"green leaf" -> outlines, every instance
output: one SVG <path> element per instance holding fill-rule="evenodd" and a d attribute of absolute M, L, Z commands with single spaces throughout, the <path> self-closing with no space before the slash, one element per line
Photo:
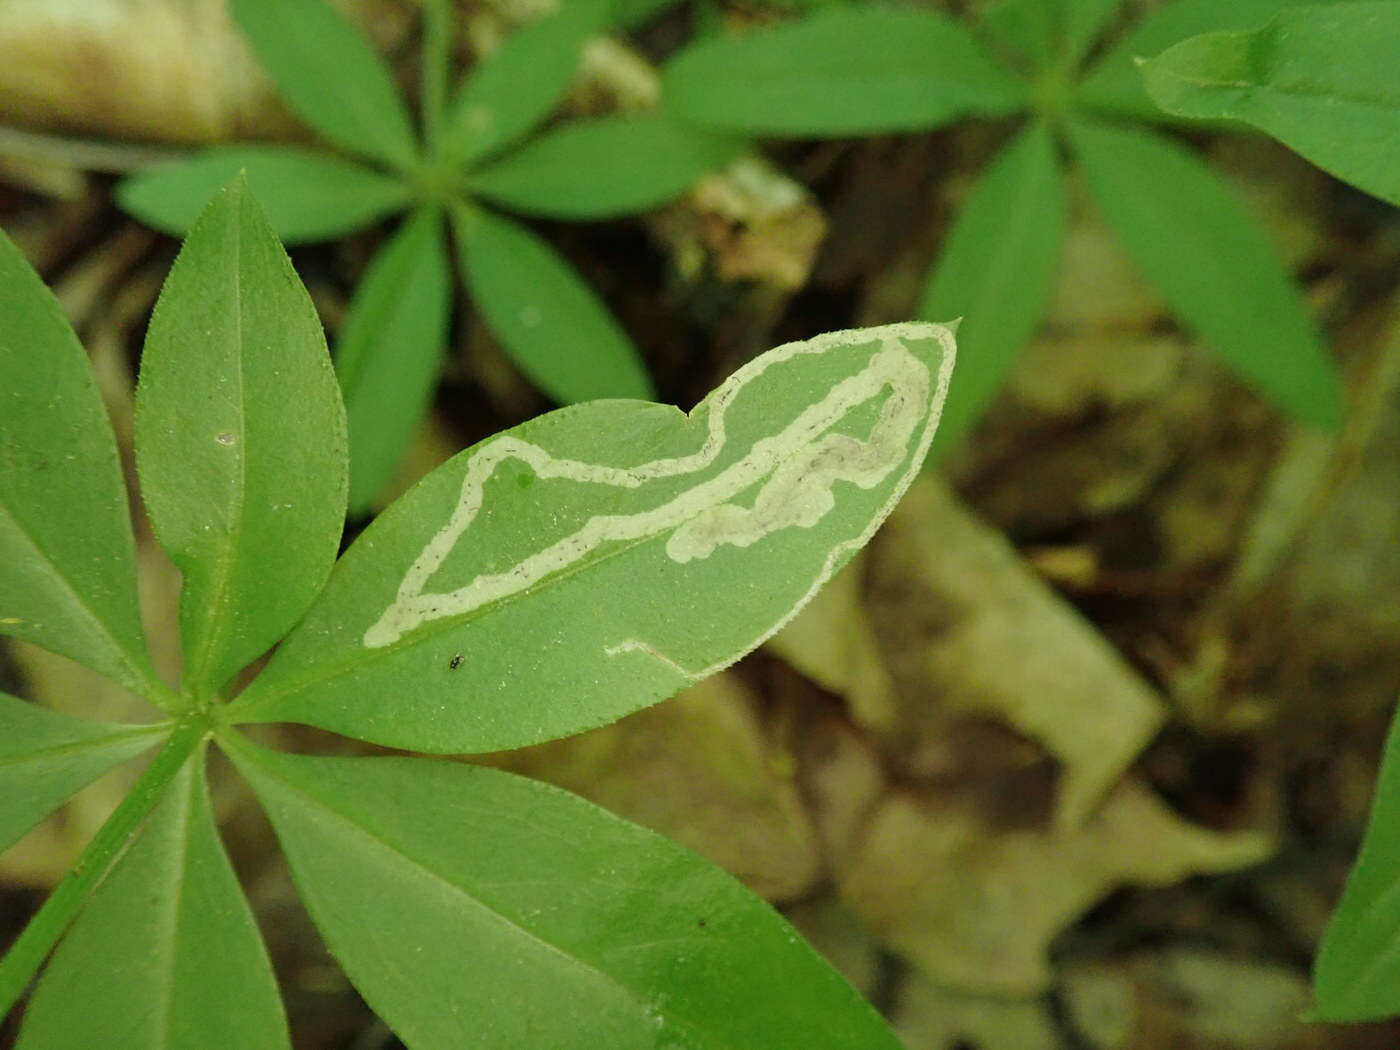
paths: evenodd
<path fill-rule="evenodd" d="M 146 652 L 139 616 L 131 522 L 114 436 L 85 354 L 59 305 L 15 245 L 0 230 L 0 376 L 5 377 L 0 398 L 0 633 L 19 637 L 76 660 L 139 693 L 148 693 L 157 682 Z"/>
<path fill-rule="evenodd" d="M 278 235 L 285 243 L 303 243 L 337 238 L 364 227 L 407 206 L 412 194 L 404 182 L 319 151 L 277 146 L 214 147 L 186 160 L 163 166 L 124 179 L 115 190 L 119 206 L 143 222 L 174 236 L 186 233 L 211 195 L 243 170 Z"/>
<path fill-rule="evenodd" d="M 481 209 L 453 214 L 460 261 L 469 291 L 491 330 L 522 371 L 545 393 L 563 403 L 610 397 L 650 398 L 653 390 L 645 368 L 629 338 L 599 298 L 571 266 L 534 232 L 498 214 Z"/>
<path fill-rule="evenodd" d="M 1280 10 L 1297 0 L 1177 0 L 1152 11 L 1090 70 L 1076 93 L 1078 101 L 1098 111 L 1150 121 L 1161 121 L 1167 118 L 1147 95 L 1136 59 L 1152 57 L 1188 37 L 1207 32 L 1233 30 L 1250 30 L 1262 25 Z M 1314 3 L 1330 3 L 1336 0 L 1313 0 Z"/>
<path fill-rule="evenodd" d="M 183 574 L 181 613 L 185 694 L 203 698 L 274 643 L 300 617 L 324 581 L 335 558 L 345 509 L 347 477 L 344 411 L 315 310 L 246 184 L 239 179 L 216 195 L 197 220 L 164 285 L 149 326 L 136 396 L 135 425 L 138 469 L 155 536 Z"/>
<path fill-rule="evenodd" d="M 937 421 L 952 363 L 952 332 L 940 325 L 908 324 L 829 334 L 779 348 L 748 363 L 691 413 L 641 402 L 603 401 L 558 410 L 481 443 L 438 468 L 372 523 L 342 560 L 320 600 L 229 712 L 236 721 L 299 721 L 398 747 L 435 752 L 493 751 L 558 737 L 610 721 L 668 696 L 741 657 L 777 630 L 874 532 L 920 467 Z"/>
<path fill-rule="evenodd" d="M 447 341 L 451 295 L 451 277 L 440 214 L 425 209 L 415 214 L 375 256 L 354 295 L 338 346 L 336 367 L 346 403 L 350 456 L 349 506 L 352 514 L 363 514 L 391 481 L 432 397 Z"/>
<path fill-rule="evenodd" d="M 1059 49 L 1069 68 L 1076 67 L 1090 49 L 1108 21 L 1122 8 L 1124 0 L 1058 0 L 1059 34 L 1060 38 Z"/>
<path fill-rule="evenodd" d="M 1379 1019 L 1400 1014 L 1400 974 L 1395 963 L 1400 951 L 1400 718 L 1393 719 L 1384 753 L 1373 809 L 1358 858 L 1326 930 L 1314 966 L 1314 988 L 1317 1006 L 1312 1019 L 1326 1021 L 1357 1021 Z"/>
<path fill-rule="evenodd" d="M 1038 68 L 1046 64 L 1052 56 L 1054 29 L 1052 22 L 1052 5 L 1046 0 L 1000 0 L 986 5 L 978 12 L 977 23 L 984 31 L 1028 61 L 1031 68 Z"/>
<path fill-rule="evenodd" d="M 555 788 L 489 769 L 418 758 L 336 759 L 283 755 L 236 742 L 229 751 L 270 815 L 301 895 L 328 944 L 368 1003 L 414 1050 L 571 1050 L 654 1050 L 659 1047 L 729 1050 L 783 1047 L 898 1050 L 899 1043 L 878 1016 L 770 907 L 731 877 L 682 848 Z"/>
<path fill-rule="evenodd" d="M 877 6 L 862 6 L 824 11 L 791 24 L 750 32 L 735 38 L 710 38 L 682 50 L 662 71 L 667 108 L 689 122 L 757 135 L 814 137 L 927 130 L 969 115 L 1001 116 L 1026 105 L 1026 86 L 993 62 L 963 25 L 936 12 Z"/>
<path fill-rule="evenodd" d="M 441 140 L 448 98 L 448 75 L 453 56 L 453 42 L 452 19 L 454 5 L 448 0 L 424 0 L 421 5 L 419 109 L 426 156 L 436 158 Z"/>
<path fill-rule="evenodd" d="M 1147 88 L 1154 101 L 1173 114 L 1186 117 L 1240 120 L 1265 131 L 1328 172 L 1378 197 L 1400 206 L 1400 80 L 1395 71 L 1400 49 L 1400 3 L 1374 2 L 1287 9 L 1254 33 L 1216 33 L 1195 37 L 1175 46 L 1144 66 Z"/>
<path fill-rule="evenodd" d="M 533 215 L 576 220 L 595 220 L 636 213 L 664 204 L 689 189 L 702 174 L 725 166 L 747 148 L 747 142 L 679 125 L 661 115 L 600 118 L 568 124 L 477 170 L 468 179 L 469 190 L 507 208 Z"/>
<path fill-rule="evenodd" d="M 980 25 L 1028 59 L 1033 69 L 1053 66 L 1066 73 L 1073 71 L 1093 44 L 1105 24 L 1123 4 L 1123 0 L 1001 0 L 983 7 L 978 19 Z"/>
<path fill-rule="evenodd" d="M 0 850 L 4 850 L 72 795 L 106 771 L 152 746 L 165 731 L 164 727 L 125 726 L 74 719 L 0 692 Z"/>
<path fill-rule="evenodd" d="M 411 167 L 417 154 L 417 146 L 406 106 L 384 61 L 350 23 L 325 0 L 231 0 L 233 16 L 284 100 L 302 118 L 328 140 L 354 154 L 401 168 Z"/>
<path fill-rule="evenodd" d="M 1071 128 L 1071 138 L 1092 195 L 1141 272 L 1157 289 L 1178 318 L 1195 330 L 1231 369 L 1299 420 L 1325 428 L 1336 427 L 1342 412 L 1342 387 L 1330 353 L 1293 280 L 1265 235 L 1216 176 L 1184 147 L 1152 133 L 1078 121 Z"/>
<path fill-rule="evenodd" d="M 964 205 L 932 270 L 919 313 L 920 318 L 961 317 L 958 382 L 951 389 L 935 441 L 935 451 L 949 447 L 965 433 L 1000 388 L 1016 356 L 1033 331 L 1049 298 L 1063 236 L 1064 204 L 1059 165 L 1052 136 L 1043 125 L 1029 126 L 1003 151 Z"/>
<path fill-rule="evenodd" d="M 584 43 L 604 29 L 611 13 L 611 0 L 569 0 L 553 12 L 515 31 L 499 48 L 468 74 L 450 115 L 443 148 L 446 157 L 462 164 L 503 149 L 538 125 L 562 99 L 574 81 Z"/>
<path fill-rule="evenodd" d="M 16 1050 L 203 1050 L 214 1047 L 236 1050 L 274 1050 L 290 1046 L 285 1018 L 267 955 L 245 899 L 217 836 L 202 772 L 202 758 L 186 764 L 137 839 L 106 878 L 54 954 L 27 1009 Z"/>

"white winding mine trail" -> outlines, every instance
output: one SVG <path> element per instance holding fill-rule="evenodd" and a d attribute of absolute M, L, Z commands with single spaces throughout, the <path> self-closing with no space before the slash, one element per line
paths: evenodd
<path fill-rule="evenodd" d="M 464 615 L 485 604 L 519 592 L 589 556 L 605 543 L 642 539 L 670 532 L 665 551 L 676 563 L 706 558 L 724 544 L 744 548 L 781 529 L 815 526 L 835 505 L 833 485 L 842 480 L 868 490 L 879 484 L 918 446 L 910 470 L 893 492 L 886 510 L 900 497 L 927 452 L 953 362 L 953 333 L 943 326 L 911 323 L 832 333 L 776 348 L 737 371 L 709 398 L 707 437 L 694 454 L 622 468 L 558 458 L 533 443 L 505 435 L 482 446 L 468 463 L 457 508 L 408 569 L 391 604 L 363 638 L 365 647 L 384 647 L 431 620 Z M 771 368 L 799 355 L 816 354 L 879 342 L 864 369 L 838 382 L 776 434 L 758 439 L 746 455 L 717 474 L 655 507 L 634 513 L 594 516 L 575 532 L 527 556 L 503 572 L 479 575 L 462 587 L 447 593 L 424 593 L 424 588 L 474 521 L 482 506 L 486 484 L 499 465 L 514 459 L 526 464 L 538 477 L 636 489 L 653 480 L 703 472 L 714 463 L 727 444 L 726 411 L 741 391 Z M 888 391 L 867 438 L 828 432 L 844 415 Z M 944 348 L 938 377 L 904 346 L 904 339 L 938 340 Z M 865 541 L 884 516 L 882 512 L 864 536 L 837 546 L 811 592 L 825 582 L 839 553 Z M 751 508 L 728 502 L 765 477 Z M 610 655 L 638 649 L 663 657 L 635 640 L 607 649 Z"/>

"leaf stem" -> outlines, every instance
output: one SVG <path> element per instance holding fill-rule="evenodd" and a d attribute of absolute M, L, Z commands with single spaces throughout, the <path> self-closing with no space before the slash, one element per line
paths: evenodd
<path fill-rule="evenodd" d="M 147 682 L 145 691 L 141 695 L 150 703 L 162 711 L 177 716 L 184 714 L 189 710 L 188 701 L 153 674 Z"/>
<path fill-rule="evenodd" d="M 0 960 L 0 1020 L 6 1016 L 25 991 L 33 977 L 88 898 L 118 860 L 144 819 L 161 799 L 170 782 L 212 731 L 207 718 L 199 717 L 179 722 L 154 759 L 85 849 L 81 857 Z"/>
<path fill-rule="evenodd" d="M 449 12 L 447 0 L 424 0 L 423 7 L 424 28 L 423 37 L 421 104 L 427 155 L 436 159 L 442 130 L 443 116 L 446 105 L 448 70 L 450 54 Z"/>

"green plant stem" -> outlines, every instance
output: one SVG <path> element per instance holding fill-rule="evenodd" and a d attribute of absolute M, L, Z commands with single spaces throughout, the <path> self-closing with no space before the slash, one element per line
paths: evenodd
<path fill-rule="evenodd" d="M 46 901 L 0 961 L 0 1020 L 11 1010 L 84 903 L 120 857 L 138 827 L 163 796 L 172 779 L 212 731 L 208 720 L 202 717 L 180 722 L 126 797 L 99 830 L 73 868 Z"/>
<path fill-rule="evenodd" d="M 423 9 L 424 26 L 423 39 L 421 101 L 424 132 L 428 154 L 435 157 L 439 144 L 446 101 L 448 69 L 450 52 L 449 12 L 446 0 L 424 0 Z"/>
<path fill-rule="evenodd" d="M 189 711 L 189 704 L 185 698 L 157 678 L 153 677 L 148 681 L 146 692 L 141 696 L 154 706 L 167 713 L 177 717 L 183 715 Z"/>

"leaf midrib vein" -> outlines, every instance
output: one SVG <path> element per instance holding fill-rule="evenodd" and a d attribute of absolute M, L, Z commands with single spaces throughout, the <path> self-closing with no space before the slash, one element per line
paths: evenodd
<path fill-rule="evenodd" d="M 97 737 L 63 743 L 7 755 L 0 755 L 0 769 L 53 758 L 59 758 L 85 751 L 97 751 L 112 745 L 143 736 L 154 736 L 168 729 L 163 723 L 148 727 L 135 727 L 130 730 L 123 730 Z"/>
<path fill-rule="evenodd" d="M 1288 98 L 1334 100 L 1360 106 L 1365 106 L 1393 111 L 1400 107 L 1400 98 L 1346 91 L 1339 91 L 1322 87 L 1310 87 L 1300 84 L 1281 84 L 1265 80 L 1232 80 L 1192 75 L 1178 75 L 1177 79 L 1193 87 L 1206 88 L 1226 88 L 1239 89 L 1264 95 L 1275 95 Z"/>
<path fill-rule="evenodd" d="M 231 615 L 226 600 L 237 565 L 243 531 L 247 477 L 247 419 L 245 393 L 245 368 L 242 277 L 243 237 L 241 201 L 240 209 L 235 218 L 235 229 L 232 272 L 234 309 L 234 343 L 237 355 L 237 366 L 234 370 L 237 385 L 236 398 L 239 431 L 237 439 L 237 477 L 232 496 L 233 503 L 228 541 L 217 563 L 218 571 L 213 575 L 209 598 L 217 612 L 213 624 L 204 637 L 198 660 L 194 662 L 196 684 L 203 690 L 213 691 L 219 683 L 208 681 L 217 648 L 227 634 Z"/>
<path fill-rule="evenodd" d="M 17 533 L 36 554 L 36 562 L 72 599 L 75 605 L 96 628 L 98 635 L 108 642 L 124 667 L 132 676 L 134 682 L 145 686 L 149 685 L 148 679 L 131 656 L 78 590 L 39 544 L 33 534 L 5 503 L 0 503 L 0 511 L 14 527 Z"/>
<path fill-rule="evenodd" d="M 522 926 L 513 919 L 432 868 L 405 853 L 390 841 L 295 783 L 257 763 L 263 774 L 277 781 L 291 792 L 304 798 L 348 827 L 352 833 L 364 838 L 379 848 L 401 859 L 413 869 L 422 873 L 499 921 L 525 938 L 568 962 L 576 964 L 623 992 L 626 998 L 640 1005 L 643 1010 L 655 1005 L 654 1001 L 617 977 Z M 686 1025 L 694 1027 L 693 1019 L 685 1018 Z"/>

